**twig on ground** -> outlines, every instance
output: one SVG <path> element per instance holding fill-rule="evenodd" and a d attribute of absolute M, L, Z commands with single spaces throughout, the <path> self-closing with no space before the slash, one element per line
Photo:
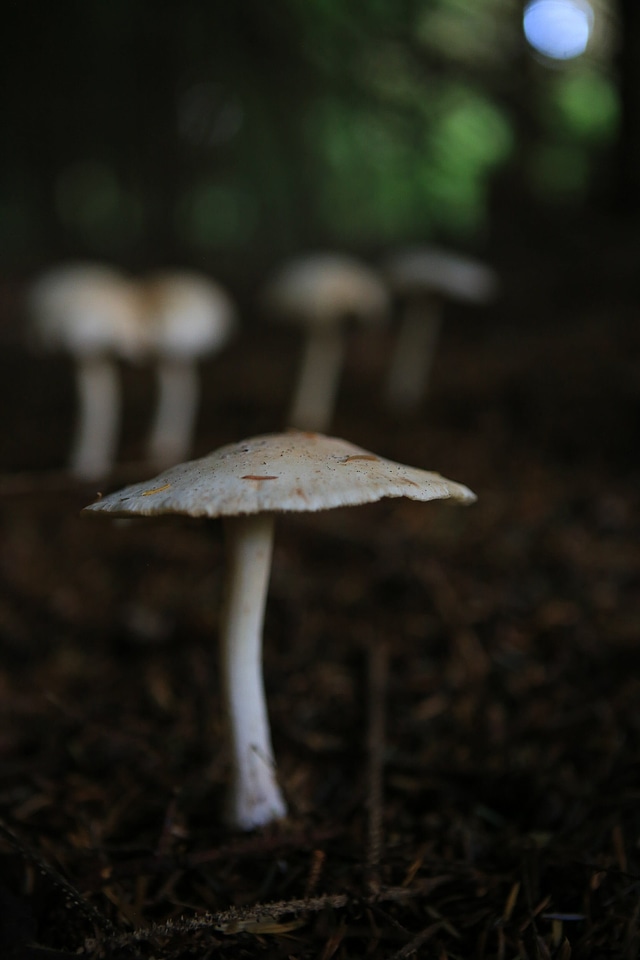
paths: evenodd
<path fill-rule="evenodd" d="M 368 842 L 365 867 L 365 881 L 368 892 L 375 895 L 380 889 L 380 866 L 383 842 L 383 778 L 385 743 L 386 699 L 388 656 L 386 645 L 374 639 L 369 646 L 368 667 L 368 727 L 367 742 L 368 764 Z"/>

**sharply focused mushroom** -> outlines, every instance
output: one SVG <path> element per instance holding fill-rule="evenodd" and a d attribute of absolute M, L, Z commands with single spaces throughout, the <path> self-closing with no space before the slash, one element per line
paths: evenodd
<path fill-rule="evenodd" d="M 117 271 L 107 266 L 87 264 L 75 264 L 54 269 L 40 277 L 31 288 L 29 300 L 35 334 L 44 346 L 67 351 L 75 360 L 78 401 L 78 412 L 69 469 L 79 478 L 95 479 L 108 473 L 114 461 L 117 444 L 120 413 L 120 389 L 115 361 L 117 357 L 132 359 L 139 357 L 144 350 L 144 338 L 135 286 Z"/>
<path fill-rule="evenodd" d="M 263 620 L 271 561 L 275 513 L 313 511 L 372 502 L 387 497 L 406 497 L 416 500 L 448 499 L 471 504 L 476 496 L 465 487 L 436 474 L 383 459 L 344 440 L 294 431 L 282 434 L 264 435 L 224 447 L 203 458 L 173 467 L 147 483 L 138 483 L 105 497 L 85 509 L 108 512 L 117 516 L 177 514 L 223 518 L 228 546 L 227 589 L 220 634 L 224 705 L 229 724 L 233 769 L 228 808 L 229 823 L 241 829 L 252 829 L 286 815 L 286 806 L 277 781 L 263 686 L 261 662 Z"/>
<path fill-rule="evenodd" d="M 208 278 L 192 272 L 170 272 L 149 278 L 142 287 L 150 349 L 157 360 L 158 398 L 149 440 L 149 459 L 159 467 L 173 464 L 185 458 L 190 452 L 200 396 L 200 384 L 197 366 L 198 360 L 220 349 L 229 339 L 235 324 L 235 309 L 230 297 L 222 287 Z"/>
<path fill-rule="evenodd" d="M 265 304 L 275 317 L 299 324 L 306 332 L 306 346 L 288 419 L 288 426 L 308 430 L 327 430 L 331 422 L 345 350 L 345 322 L 354 319 L 362 323 L 382 322 L 386 317 L 388 305 L 387 289 L 373 270 L 356 259 L 345 255 L 320 253 L 299 258 L 289 263 L 274 278 L 265 291 Z"/>
<path fill-rule="evenodd" d="M 418 247 L 399 252 L 387 260 L 384 271 L 394 292 L 401 303 L 401 321 L 396 345 L 389 369 L 387 391 L 389 403 L 398 410 L 405 411 L 415 408 L 424 396 L 433 361 L 442 319 L 443 304 L 448 299 L 472 303 L 485 303 L 494 296 L 498 285 L 497 276 L 490 267 L 469 258 L 434 248 Z"/>

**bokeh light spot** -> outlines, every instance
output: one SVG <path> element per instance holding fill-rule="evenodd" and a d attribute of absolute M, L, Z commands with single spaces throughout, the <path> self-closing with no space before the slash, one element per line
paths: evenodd
<path fill-rule="evenodd" d="M 584 0 L 532 0 L 525 8 L 523 20 L 524 33 L 529 44 L 538 52 L 547 57 L 557 60 L 568 60 L 579 56 L 585 52 L 592 31 L 594 15 L 592 7 Z"/>

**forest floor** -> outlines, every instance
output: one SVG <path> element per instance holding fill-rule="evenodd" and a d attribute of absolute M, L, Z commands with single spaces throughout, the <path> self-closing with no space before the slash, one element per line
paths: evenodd
<path fill-rule="evenodd" d="M 65 359 L 40 356 L 12 341 L 0 360 L 5 429 L 0 440 L 0 954 L 4 960 L 60 958 L 335 958 L 560 958 L 636 958 L 640 953 L 640 336 L 635 318 L 590 306 L 519 326 L 461 313 L 446 325 L 429 396 L 420 411 L 402 420 L 385 411 L 382 385 L 392 334 L 352 338 L 333 432 L 391 459 L 438 471 L 473 488 L 479 501 L 469 509 L 401 500 L 279 519 L 265 631 L 265 675 L 278 771 L 292 814 L 273 828 L 246 835 L 230 833 L 221 817 L 228 769 L 217 690 L 216 643 L 224 556 L 219 523 L 174 518 L 113 524 L 79 513 L 98 493 L 151 475 L 140 461 L 153 393 L 150 369 L 124 369 L 125 423 L 120 466 L 105 485 L 73 483 L 63 472 L 73 413 L 73 373 Z M 299 345 L 295 337 L 253 326 L 223 355 L 203 365 L 204 393 L 196 453 L 282 426 Z"/>

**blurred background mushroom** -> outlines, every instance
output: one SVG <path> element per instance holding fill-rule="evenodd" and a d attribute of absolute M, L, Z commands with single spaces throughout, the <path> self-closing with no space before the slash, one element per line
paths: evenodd
<path fill-rule="evenodd" d="M 80 479 L 97 479 L 107 474 L 113 466 L 117 448 L 121 409 L 121 394 L 116 358 L 130 359 L 141 357 L 146 346 L 137 290 L 134 284 L 113 268 L 90 264 L 74 264 L 54 269 L 37 279 L 31 287 L 29 300 L 35 336 L 45 348 L 62 350 L 72 357 L 76 368 L 77 416 L 69 466 L 72 473 Z"/>
<path fill-rule="evenodd" d="M 385 274 L 399 302 L 400 322 L 395 346 L 388 371 L 387 396 L 392 408 L 405 412 L 415 409 L 425 394 L 434 359 L 443 316 L 444 303 L 448 300 L 479 304 L 487 302 L 495 295 L 498 285 L 497 275 L 490 267 L 458 254 L 433 248 L 412 248 L 395 253 L 385 264 Z"/>
<path fill-rule="evenodd" d="M 200 384 L 198 361 L 221 349 L 228 341 L 234 331 L 236 320 L 236 310 L 230 295 L 219 284 L 203 275 L 184 271 L 180 272 L 165 272 L 147 278 L 142 286 L 144 313 L 150 352 L 157 364 L 157 399 L 148 444 L 148 459 L 159 467 L 170 465 L 186 458 L 191 450 L 200 400 Z"/>
<path fill-rule="evenodd" d="M 331 422 L 346 348 L 346 327 L 349 322 L 378 325 L 386 319 L 388 300 L 386 288 L 373 269 L 355 258 L 340 254 L 318 253 L 296 259 L 285 265 L 273 278 L 264 292 L 263 303 L 275 319 L 298 325 L 304 335 L 304 350 L 287 424 L 298 429 L 325 431 Z"/>

